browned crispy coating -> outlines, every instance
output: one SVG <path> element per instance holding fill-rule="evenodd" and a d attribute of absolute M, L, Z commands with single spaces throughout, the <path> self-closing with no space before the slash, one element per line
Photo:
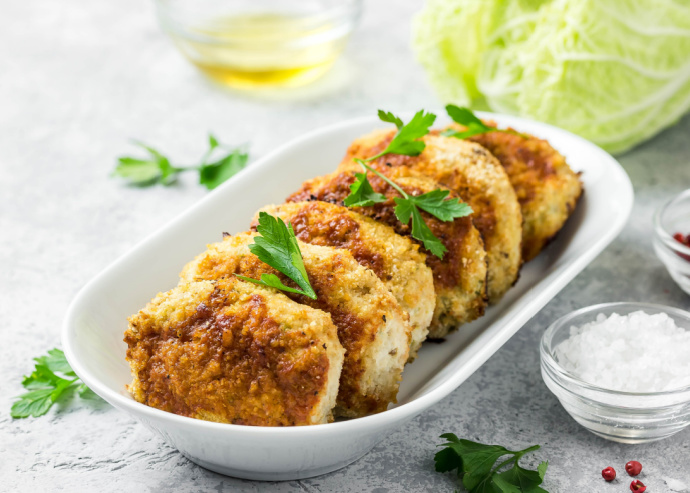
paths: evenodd
<path fill-rule="evenodd" d="M 411 332 L 408 315 L 403 311 L 393 296 L 371 270 L 360 265 L 348 251 L 330 247 L 313 245 L 298 241 L 306 271 L 318 299 L 313 300 L 303 295 L 286 293 L 292 299 L 330 314 L 338 332 L 339 339 L 346 352 L 342 370 L 335 414 L 348 417 L 358 417 L 383 411 L 395 400 L 403 368 L 408 358 Z M 296 288 L 295 283 L 279 272 L 261 261 L 248 248 L 254 241 L 255 233 L 244 233 L 227 237 L 223 241 L 209 245 L 207 250 L 187 265 L 181 275 L 183 281 L 203 279 L 217 279 L 237 274 L 258 280 L 264 274 L 276 274 L 285 285 Z"/>
<path fill-rule="evenodd" d="M 469 217 L 460 218 L 445 223 L 422 211 L 422 216 L 429 227 L 448 250 L 442 260 L 427 251 L 426 262 L 433 272 L 437 300 L 428 336 L 439 339 L 462 324 L 469 322 L 483 315 L 486 304 L 486 255 L 480 235 Z M 321 177 L 305 182 L 300 190 L 289 197 L 287 202 L 299 202 L 307 200 L 318 200 L 339 204 L 350 194 L 350 186 L 355 179 L 353 170 Z M 355 208 L 356 211 L 393 227 L 398 234 L 410 236 L 411 226 L 400 223 L 394 213 L 394 198 L 400 195 L 380 178 L 370 174 L 370 181 L 375 191 L 384 195 L 388 200 L 373 206 Z M 419 195 L 442 187 L 432 180 L 402 167 L 389 169 L 385 172 L 409 195 Z"/>
<path fill-rule="evenodd" d="M 384 173 L 391 167 L 407 167 L 429 177 L 452 190 L 473 208 L 472 221 L 482 235 L 488 259 L 488 283 L 487 290 L 490 303 L 496 303 L 517 279 L 521 262 L 520 245 L 522 237 L 522 218 L 516 195 L 505 172 L 498 161 L 482 147 L 474 143 L 435 135 L 427 135 L 422 139 L 427 146 L 419 156 L 386 155 L 370 163 L 372 167 Z M 355 140 L 350 146 L 338 170 L 359 170 L 359 166 L 352 158 L 364 158 L 376 155 L 384 149 L 395 135 L 394 131 L 376 131 Z"/>
<path fill-rule="evenodd" d="M 129 327 L 125 333 L 125 341 L 128 345 L 127 358 L 131 366 L 133 382 L 129 389 L 136 400 L 150 406 L 180 415 L 218 422 L 259 426 L 283 426 L 325 423 L 330 419 L 337 392 L 344 351 L 338 340 L 335 326 L 327 314 L 292 301 L 278 292 L 231 278 L 216 282 L 204 281 L 181 284 L 169 292 L 160 294 L 138 313 L 129 318 Z"/>
<path fill-rule="evenodd" d="M 395 400 L 406 360 L 413 357 L 427 334 L 436 339 L 484 314 L 487 302 L 496 303 L 517 279 L 521 262 L 533 259 L 564 225 L 582 195 L 582 184 L 563 156 L 544 140 L 520 133 L 490 132 L 463 140 L 441 136 L 437 130 L 422 138 L 427 146 L 419 156 L 387 155 L 368 164 L 393 180 L 411 196 L 441 188 L 471 205 L 474 214 L 445 223 L 422 211 L 425 222 L 448 250 L 442 260 L 424 249 L 419 241 L 410 239 L 411 227 L 400 223 L 394 213 L 397 190 L 369 172 L 370 185 L 387 200 L 371 207 L 349 208 L 341 206 L 361 168 L 353 159 L 374 156 L 386 147 L 396 132 L 377 131 L 353 141 L 335 173 L 305 182 L 286 204 L 262 209 L 293 224 L 316 300 L 238 280 L 236 274 L 258 279 L 264 274 L 276 274 L 285 285 L 297 287 L 292 280 L 259 260 L 248 248 L 256 234 L 248 231 L 212 245 L 183 269 L 179 286 L 159 295 L 130 319 L 124 338 L 133 379 L 128 389 L 137 401 L 168 412 L 210 421 L 257 426 L 309 425 L 329 422 L 336 416 L 359 417 L 383 411 Z M 454 123 L 451 128 L 465 130 Z"/>
<path fill-rule="evenodd" d="M 425 264 L 426 256 L 419 251 L 419 246 L 408 238 L 397 234 L 393 228 L 340 205 L 318 201 L 311 201 L 268 206 L 260 210 L 292 224 L 297 238 L 307 243 L 345 249 L 349 251 L 360 264 L 373 270 L 394 296 L 403 309 L 409 314 L 412 327 L 412 337 L 409 357 L 413 359 L 427 335 L 435 304 L 435 295 L 432 272 Z M 252 225 L 253 229 L 258 223 L 257 214 Z"/>
<path fill-rule="evenodd" d="M 524 218 L 522 248 L 522 255 L 525 262 L 533 259 L 560 230 L 574 209 L 582 192 L 582 186 L 578 176 L 569 166 L 564 157 L 545 140 L 530 135 L 499 132 L 490 132 L 469 138 L 488 149 L 499 161 L 505 169 L 516 192 Z M 496 126 L 494 122 L 486 121 L 489 125 Z"/>

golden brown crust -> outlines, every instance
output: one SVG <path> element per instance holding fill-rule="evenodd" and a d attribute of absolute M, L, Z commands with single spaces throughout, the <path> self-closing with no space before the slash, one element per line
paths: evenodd
<path fill-rule="evenodd" d="M 413 359 L 426 336 L 433 314 L 435 303 L 435 296 L 432 271 L 425 264 L 426 256 L 419 251 L 419 246 L 408 238 L 398 235 L 393 228 L 339 205 L 317 201 L 268 206 L 260 210 L 291 223 L 296 235 L 300 240 L 311 244 L 334 247 L 348 250 L 360 264 L 373 270 L 394 296 L 403 309 L 409 314 L 412 327 L 412 338 L 409 356 Z M 252 227 L 257 224 L 256 215 Z"/>
<path fill-rule="evenodd" d="M 496 159 L 482 147 L 470 142 L 434 135 L 427 135 L 422 139 L 427 146 L 419 156 L 386 155 L 369 164 L 379 171 L 384 172 L 391 167 L 407 167 L 438 182 L 452 190 L 473 208 L 472 221 L 482 235 L 488 259 L 488 295 L 491 303 L 496 303 L 516 281 L 521 263 L 520 245 L 522 237 L 522 218 L 517 198 L 505 172 Z M 355 140 L 349 148 L 338 170 L 358 170 L 358 166 L 352 158 L 364 158 L 375 155 L 384 149 L 396 132 L 377 131 Z"/>
<path fill-rule="evenodd" d="M 425 221 L 434 234 L 440 239 L 448 250 L 442 260 L 428 252 L 426 262 L 433 272 L 437 299 L 434 315 L 429 331 L 429 337 L 439 338 L 456 329 L 458 325 L 469 322 L 483 315 L 486 302 L 486 256 L 480 235 L 469 217 L 461 218 L 446 223 L 422 211 Z M 288 198 L 287 202 L 300 202 L 306 200 L 318 200 L 340 204 L 350 193 L 349 187 L 355 180 L 354 171 L 340 172 L 305 182 L 300 190 Z M 410 236 L 410 226 L 400 223 L 394 213 L 394 198 L 399 196 L 395 190 L 375 175 L 370 174 L 370 181 L 374 190 L 387 198 L 386 202 L 369 207 L 353 208 L 358 212 L 393 227 L 398 234 Z M 409 194 L 418 195 L 442 187 L 436 182 L 404 168 L 391 168 L 382 170 Z"/>
<path fill-rule="evenodd" d="M 427 146 L 419 156 L 388 155 L 369 163 L 379 172 L 393 179 L 411 196 L 441 188 L 468 202 L 474 211 L 472 216 L 445 223 L 422 211 L 426 223 L 449 251 L 442 260 L 420 248 L 421 243 L 411 239 L 410 226 L 401 224 L 394 213 L 396 191 L 383 180 L 369 173 L 373 190 L 386 196 L 386 202 L 369 207 L 352 209 L 341 206 L 360 167 L 352 158 L 367 158 L 383 150 L 396 132 L 378 131 L 353 141 L 336 173 L 305 182 L 300 191 L 287 198 L 290 203 L 262 209 L 293 224 L 317 300 L 237 280 L 235 273 L 257 279 L 263 274 L 276 274 L 285 285 L 297 287 L 292 280 L 260 261 L 248 248 L 256 233 L 244 233 L 215 244 L 185 267 L 178 287 L 160 294 L 130 319 L 125 339 L 133 380 L 128 388 L 136 401 L 179 415 L 219 422 L 259 426 L 309 425 L 332 421 L 333 416 L 359 417 L 383 411 L 394 401 L 408 356 L 412 359 L 428 331 L 436 339 L 483 314 L 487 302 L 496 303 L 517 279 L 521 262 L 533 259 L 564 225 L 582 195 L 582 184 L 561 155 L 546 141 L 530 135 L 492 131 L 463 140 L 443 137 L 437 130 L 422 138 Z"/>
<path fill-rule="evenodd" d="M 137 401 L 175 414 L 220 422 L 259 426 L 307 425 L 328 422 L 334 404 L 344 351 L 337 338 L 336 329 L 327 314 L 290 301 L 279 293 L 230 278 L 216 283 L 206 281 L 182 284 L 169 292 L 160 294 L 138 313 L 130 318 L 124 341 L 128 344 L 127 356 L 134 379 L 130 390 Z"/>
<path fill-rule="evenodd" d="M 316 300 L 297 294 L 285 293 L 293 300 L 329 313 L 338 331 L 338 337 L 346 351 L 335 413 L 352 418 L 383 411 L 395 400 L 404 365 L 408 358 L 411 329 L 406 315 L 390 293 L 372 271 L 359 265 L 348 251 L 299 242 L 309 280 L 317 296 Z M 222 242 L 209 245 L 209 249 L 187 265 L 181 274 L 182 280 L 217 279 L 237 274 L 257 279 L 263 274 L 276 274 L 285 285 L 297 288 L 294 283 L 281 273 L 262 262 L 247 247 L 253 243 L 255 233 L 243 233 L 225 238 Z"/>
<path fill-rule="evenodd" d="M 360 264 L 374 271 L 379 278 L 385 275 L 388 271 L 383 253 L 366 241 L 362 234 L 362 221 L 369 218 L 352 212 L 341 206 L 324 202 L 314 201 L 263 207 L 259 212 L 265 212 L 291 223 L 297 238 L 307 243 L 324 246 L 328 246 L 348 250 Z M 251 227 L 256 230 L 258 212 L 253 219 Z M 423 263 L 423 255 L 418 254 Z"/>
<path fill-rule="evenodd" d="M 582 192 L 582 186 L 578 176 L 568 165 L 564 157 L 546 141 L 530 135 L 518 135 L 502 132 L 490 132 L 471 137 L 470 140 L 479 143 L 493 154 L 505 169 L 518 198 L 524 218 L 522 252 L 524 262 L 533 259 L 558 232 L 573 211 Z M 489 125 L 496 126 L 494 122 L 486 121 Z"/>

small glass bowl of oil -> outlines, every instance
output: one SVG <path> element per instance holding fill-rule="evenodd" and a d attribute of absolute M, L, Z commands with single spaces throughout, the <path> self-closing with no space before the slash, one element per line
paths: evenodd
<path fill-rule="evenodd" d="M 156 0 L 159 22 L 184 55 L 205 74 L 217 81 L 235 88 L 296 87 L 313 81 L 328 71 L 342 52 L 349 36 L 359 19 L 363 0 Z"/>

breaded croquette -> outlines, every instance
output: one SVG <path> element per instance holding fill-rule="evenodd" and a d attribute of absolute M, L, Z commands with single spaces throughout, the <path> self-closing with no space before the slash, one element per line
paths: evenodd
<path fill-rule="evenodd" d="M 359 417 L 386 410 L 387 406 L 395 401 L 404 366 L 408 358 L 411 333 L 408 316 L 373 271 L 360 265 L 348 251 L 330 247 L 313 245 L 298 241 L 309 280 L 317 296 L 317 301 L 300 294 L 287 293 L 291 299 L 329 313 L 337 329 L 339 340 L 346 351 L 334 414 L 338 416 Z M 256 234 L 250 232 L 226 237 L 223 241 L 209 245 L 207 250 L 186 266 L 181 275 L 183 281 L 225 278 L 236 274 L 257 279 L 263 274 L 276 274 L 286 286 L 297 287 L 289 278 L 264 263 L 248 249 Z"/>
<path fill-rule="evenodd" d="M 297 238 L 307 243 L 349 250 L 360 264 L 373 270 L 395 297 L 402 308 L 409 314 L 412 331 L 410 358 L 413 359 L 422 343 L 426 338 L 433 314 L 435 303 L 435 296 L 432 272 L 425 264 L 426 256 L 419 251 L 419 246 L 408 238 L 397 234 L 393 228 L 339 205 L 317 201 L 268 206 L 260 210 L 291 223 Z M 257 226 L 258 213 L 252 226 Z"/>
<path fill-rule="evenodd" d="M 480 145 L 462 140 L 434 135 L 427 135 L 422 139 L 426 145 L 422 153 L 417 156 L 395 155 L 386 155 L 370 163 L 372 167 L 385 174 L 392 167 L 405 166 L 438 182 L 453 191 L 473 208 L 472 221 L 482 235 L 488 261 L 488 283 L 487 290 L 490 303 L 496 303 L 517 280 L 521 263 L 522 218 L 516 195 L 505 172 L 498 161 Z M 339 168 L 340 171 L 362 169 L 352 158 L 364 158 L 376 155 L 384 149 L 395 135 L 395 131 L 375 131 L 352 142 Z"/>
<path fill-rule="evenodd" d="M 131 366 L 133 381 L 129 389 L 135 400 L 155 408 L 185 416 L 217 422 L 258 426 L 280 426 L 320 424 L 332 420 L 331 410 L 335 404 L 344 351 L 337 337 L 337 331 L 328 314 L 294 302 L 279 292 L 232 278 L 215 281 L 183 283 L 170 291 L 158 295 L 141 311 L 129 318 L 129 327 L 125 333 L 125 341 L 128 345 L 127 358 Z"/>
<path fill-rule="evenodd" d="M 470 322 L 483 314 L 486 303 L 486 255 L 481 238 L 470 217 L 464 217 L 444 222 L 422 211 L 423 219 L 448 250 L 442 259 L 427 252 L 426 262 L 433 272 L 436 295 L 436 304 L 432 321 L 429 330 L 429 338 L 440 338 L 464 323 Z M 334 173 L 305 182 L 300 190 L 289 197 L 287 202 L 300 202 L 306 200 L 318 200 L 339 204 L 350 194 L 350 186 L 355 180 L 354 171 Z M 371 173 L 368 178 L 374 190 L 386 196 L 386 201 L 369 207 L 353 208 L 358 212 L 389 225 L 399 234 L 410 236 L 411 227 L 401 223 L 394 214 L 394 198 L 400 196 L 392 187 Z M 401 167 L 388 169 L 387 174 L 409 195 L 419 195 L 442 187 L 435 181 Z"/>
<path fill-rule="evenodd" d="M 499 161 L 506 171 L 519 200 L 524 220 L 523 229 L 522 254 L 524 262 L 533 259 L 560 230 L 574 209 L 582 192 L 582 186 L 578 176 L 569 166 L 564 157 L 546 141 L 530 135 L 500 132 L 491 132 L 470 137 L 469 139 L 480 144 L 491 152 Z M 487 121 L 486 123 L 495 127 L 495 123 Z"/>

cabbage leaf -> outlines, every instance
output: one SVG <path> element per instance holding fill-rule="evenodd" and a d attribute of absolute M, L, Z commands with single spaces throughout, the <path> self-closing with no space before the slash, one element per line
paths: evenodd
<path fill-rule="evenodd" d="M 690 2 L 675 0 L 429 0 L 413 23 L 413 47 L 443 102 L 521 115 L 562 127 L 593 141 L 611 152 L 622 152 L 651 137 L 677 121 L 690 107 Z"/>

